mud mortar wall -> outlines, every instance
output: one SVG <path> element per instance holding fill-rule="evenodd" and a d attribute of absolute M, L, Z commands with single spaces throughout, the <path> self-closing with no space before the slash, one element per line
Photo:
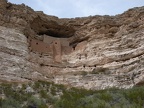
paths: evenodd
<path fill-rule="evenodd" d="M 54 41 L 53 44 L 53 52 L 54 60 L 57 62 L 61 62 L 62 50 L 61 43 L 59 39 L 58 39 Z"/>
<path fill-rule="evenodd" d="M 30 50 L 35 52 L 44 53 L 49 54 L 47 53 L 52 53 L 53 52 L 52 45 L 48 44 L 38 40 L 34 39 L 33 39 L 31 40 L 30 41 Z"/>
<path fill-rule="evenodd" d="M 122 14 L 114 16 L 99 16 L 99 15 L 81 18 L 64 19 L 60 19 L 56 17 L 43 14 L 35 11 L 29 7 L 23 4 L 19 5 L 8 3 L 6 3 L 6 0 L 0 0 L 0 80 L 9 81 L 16 81 L 21 82 L 30 81 L 36 79 L 41 79 L 55 82 L 56 83 L 68 85 L 68 86 L 83 87 L 87 89 L 103 89 L 109 87 L 129 88 L 135 85 L 143 84 L 144 80 L 144 12 L 144 6 L 130 9 Z M 48 37 L 48 39 L 43 41 L 43 35 L 52 36 L 54 37 Z M 29 46 L 27 40 L 30 36 L 32 39 Z M 71 47 L 76 48 L 72 52 Z M 73 36 L 73 39 L 68 39 Z M 29 49 L 31 46 L 32 52 Z M 87 43 L 83 42 L 87 40 Z M 57 44 L 53 43 L 57 42 Z"/>

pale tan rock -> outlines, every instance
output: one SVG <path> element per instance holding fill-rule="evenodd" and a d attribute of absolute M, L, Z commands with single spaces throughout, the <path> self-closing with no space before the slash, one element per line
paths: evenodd
<path fill-rule="evenodd" d="M 140 7 L 131 9 L 127 11 L 120 15 L 112 16 L 94 16 L 81 18 L 65 19 L 60 19 L 54 16 L 48 16 L 41 12 L 36 12 L 30 8 L 24 5 L 16 5 L 6 2 L 6 0 L 0 0 L 0 66 L 0 81 L 19 82 L 33 81 L 38 79 L 43 80 L 52 81 L 59 84 L 64 84 L 70 86 L 79 87 L 89 89 L 103 89 L 109 87 L 129 88 L 135 85 L 139 85 L 143 84 L 144 76 L 144 13 L 144 7 Z M 47 42 L 52 45 L 49 46 L 51 52 L 47 53 L 37 51 L 32 51 L 30 43 L 31 39 L 36 40 L 41 43 L 43 43 L 43 39 L 47 36 L 53 36 L 53 42 L 60 43 L 56 45 Z M 68 48 L 67 49 L 68 54 L 63 52 L 64 48 Z M 62 46 L 61 42 L 66 44 L 66 46 Z M 55 41 L 60 37 L 59 41 Z M 62 41 L 67 40 L 67 43 Z M 68 39 L 61 39 L 66 38 Z"/>

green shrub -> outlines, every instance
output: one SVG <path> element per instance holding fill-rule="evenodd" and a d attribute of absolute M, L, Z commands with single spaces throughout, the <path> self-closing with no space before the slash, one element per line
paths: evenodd
<path fill-rule="evenodd" d="M 21 104 L 19 102 L 12 98 L 9 98 L 2 101 L 2 108 L 20 108 L 21 106 Z"/>
<path fill-rule="evenodd" d="M 51 94 L 48 94 L 46 99 L 47 103 L 54 104 L 59 100 Z"/>
<path fill-rule="evenodd" d="M 57 90 L 55 86 L 51 86 L 51 93 L 52 95 L 56 95 Z"/>
<path fill-rule="evenodd" d="M 47 96 L 48 96 L 46 91 L 45 90 L 41 90 L 40 93 L 41 98 L 47 98 Z"/>
<path fill-rule="evenodd" d="M 39 89 L 40 87 L 40 83 L 39 82 L 35 82 L 33 87 L 35 88 L 33 89 Z"/>
<path fill-rule="evenodd" d="M 0 106 L 2 106 L 3 100 L 4 99 L 0 98 Z"/>
<path fill-rule="evenodd" d="M 37 108 L 47 108 L 46 104 L 42 99 L 34 97 L 35 96 L 31 96 L 28 100 L 27 106 L 30 107 L 35 106 Z"/>
<path fill-rule="evenodd" d="M 102 90 L 90 90 L 74 88 L 75 87 L 70 88 L 66 88 L 65 86 L 52 83 L 43 81 L 39 81 L 32 84 L 29 83 L 29 86 L 35 90 L 33 93 L 27 93 L 25 90 L 28 85 L 26 84 L 23 85 L 22 88 L 16 89 L 14 88 L 17 88 L 17 85 L 7 84 L 1 84 L 1 92 L 2 90 L 6 97 L 4 100 L 0 99 L 0 106 L 2 106 L 2 108 L 23 108 L 34 107 L 34 106 L 38 108 L 45 108 L 49 107 L 46 105 L 52 105 L 56 108 L 143 108 L 144 106 L 144 86 L 140 87 L 134 87 L 130 89 L 123 89 L 113 88 Z M 62 95 L 57 95 L 57 94 L 61 94 Z"/>

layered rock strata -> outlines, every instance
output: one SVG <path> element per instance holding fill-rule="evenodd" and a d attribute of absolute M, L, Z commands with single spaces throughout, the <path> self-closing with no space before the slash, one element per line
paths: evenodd
<path fill-rule="evenodd" d="M 109 87 L 113 87 L 127 88 L 131 87 L 135 85 L 142 85 L 144 80 L 144 13 L 144 7 L 140 7 L 131 9 L 127 11 L 120 15 L 112 16 L 95 16 L 79 18 L 67 19 L 60 19 L 56 17 L 52 16 L 48 16 L 41 12 L 36 12 L 24 4 L 20 5 L 15 5 L 8 2 L 4 0 L 0 0 L 0 58 L 0 81 L 4 81 L 23 82 L 36 80 L 41 79 L 56 82 L 54 83 L 64 84 L 69 86 L 82 87 L 88 89 L 103 89 Z M 44 44 L 45 48 L 38 48 L 37 45 L 33 47 L 30 40 L 35 40 L 39 43 L 43 45 Z M 56 43 L 60 47 L 53 47 Z M 45 40 L 45 37 L 51 37 L 49 38 Z"/>

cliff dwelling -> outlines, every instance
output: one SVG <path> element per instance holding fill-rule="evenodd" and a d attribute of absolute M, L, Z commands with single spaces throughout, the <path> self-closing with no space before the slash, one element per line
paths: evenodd
<path fill-rule="evenodd" d="M 55 62 L 61 62 L 62 58 L 62 55 L 66 55 L 71 53 L 73 51 L 73 47 L 70 45 L 70 41 L 71 41 L 73 34 L 74 36 L 75 31 L 72 27 L 59 24 L 55 21 L 50 21 L 46 19 L 45 20 L 38 16 L 31 22 L 30 23 L 30 27 L 33 33 L 33 36 L 28 34 L 27 33 L 28 38 L 30 51 L 35 52 L 37 52 L 41 54 L 47 54 L 51 56 Z M 36 37 L 40 37 L 40 39 L 38 38 Z"/>
<path fill-rule="evenodd" d="M 74 51 L 81 49 L 87 44 L 87 39 L 80 41 L 81 40 L 76 40 L 72 41 L 74 37 L 73 36 L 75 35 L 75 31 L 72 27 L 58 24 L 56 21 L 50 21 L 39 18 L 41 17 L 36 17 L 30 24 L 31 29 L 34 33 L 33 36 L 28 35 L 29 39 L 30 51 L 35 52 L 37 52 L 41 54 L 46 54 L 51 56 L 55 62 L 62 62 L 62 55 L 67 55 Z M 40 38 L 40 39 L 38 38 L 39 36 Z"/>
<path fill-rule="evenodd" d="M 111 87 L 130 88 L 136 85 L 143 84 L 144 78 L 144 13 L 144 7 L 138 7 L 129 10 L 121 14 L 114 16 L 99 16 L 99 15 L 80 18 L 59 18 L 54 16 L 50 16 L 40 12 L 36 12 L 28 6 L 22 5 L 11 4 L 6 2 L 6 0 L 0 0 L 0 65 L 0 77 L 1 81 L 14 82 L 30 82 L 38 80 L 43 80 L 53 82 L 58 84 L 62 84 L 67 85 L 74 87 L 80 87 L 88 89 L 102 89 Z"/>
<path fill-rule="evenodd" d="M 71 46 L 69 46 L 69 42 L 70 38 L 59 38 L 46 35 L 41 36 L 43 37 L 43 40 L 33 39 L 29 39 L 30 51 L 35 52 L 37 52 L 41 54 L 47 54 L 53 56 L 54 61 L 57 62 L 61 62 L 61 57 L 62 55 L 66 55 L 72 52 L 73 50 Z"/>

